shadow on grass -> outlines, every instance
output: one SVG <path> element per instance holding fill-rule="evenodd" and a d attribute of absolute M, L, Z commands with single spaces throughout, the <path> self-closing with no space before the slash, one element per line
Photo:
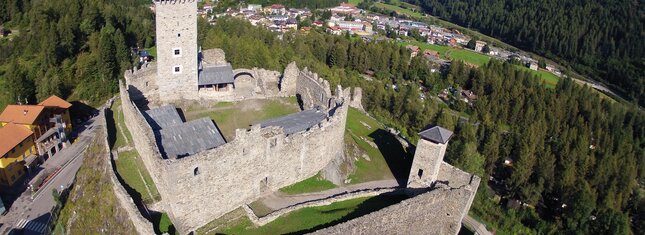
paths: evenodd
<path fill-rule="evenodd" d="M 178 234 L 176 229 L 166 214 L 154 211 L 153 213 L 151 210 L 151 222 L 152 222 L 154 226 L 155 234 L 164 234 L 166 233 L 171 235 Z M 163 227 L 163 232 L 162 230 Z"/>
<path fill-rule="evenodd" d="M 413 153 L 410 151 L 406 151 L 400 142 L 390 133 L 382 129 L 378 129 L 370 134 L 369 135 L 374 141 L 385 160 L 393 175 L 401 187 L 406 186 L 413 157 Z"/>
<path fill-rule="evenodd" d="M 114 117 L 114 112 L 110 109 L 105 109 L 106 120 L 106 124 L 108 136 L 108 140 L 109 148 L 113 149 L 114 146 L 116 141 L 116 134 L 117 132 L 116 125 Z"/>
<path fill-rule="evenodd" d="M 313 232 L 322 229 L 337 225 L 362 216 L 381 209 L 391 205 L 396 204 L 408 198 L 408 196 L 399 192 L 394 192 L 390 193 L 385 193 L 368 199 L 359 205 L 350 213 L 334 221 L 316 226 L 306 229 L 286 234 L 298 235 L 296 234 L 305 234 Z M 333 213 L 333 211 L 342 210 L 344 209 L 333 209 L 335 210 L 326 211 L 326 213 Z"/>

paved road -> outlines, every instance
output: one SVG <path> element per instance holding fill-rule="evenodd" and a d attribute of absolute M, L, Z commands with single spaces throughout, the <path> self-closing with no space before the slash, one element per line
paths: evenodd
<path fill-rule="evenodd" d="M 278 210 L 293 205 L 309 201 L 323 199 L 337 194 L 359 190 L 381 188 L 398 187 L 399 185 L 395 179 L 388 180 L 374 181 L 334 188 L 325 191 L 305 194 L 291 195 L 279 192 L 275 192 L 261 199 L 260 199 L 262 203 L 273 210 Z"/>
<path fill-rule="evenodd" d="M 26 191 L 17 199 L 11 207 L 8 213 L 0 218 L 2 225 L 0 228 L 0 234 L 44 234 L 47 230 L 47 225 L 51 216 L 51 211 L 55 204 L 52 194 L 52 190 L 66 188 L 73 182 L 75 175 L 82 163 L 82 154 L 91 141 L 94 135 L 94 131 L 101 124 L 97 121 L 100 115 L 86 122 L 87 128 L 81 133 L 73 144 L 54 155 L 41 165 L 45 170 L 40 171 L 40 175 L 50 169 L 54 169 L 61 168 L 54 178 L 50 179 L 37 193 L 33 195 Z"/>
<path fill-rule="evenodd" d="M 487 230 L 484 224 L 481 223 L 468 215 L 467 215 L 463 218 L 462 222 L 466 227 L 472 230 L 474 230 L 475 234 L 482 235 L 492 235 L 492 233 Z"/>

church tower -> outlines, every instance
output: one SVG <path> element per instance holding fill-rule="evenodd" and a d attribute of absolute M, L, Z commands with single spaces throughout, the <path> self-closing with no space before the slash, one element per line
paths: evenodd
<path fill-rule="evenodd" d="M 157 79 L 157 83 L 161 100 L 166 101 L 181 99 L 190 96 L 197 96 L 198 86 L 198 58 L 197 35 L 197 0 L 154 0 L 155 5 L 156 19 Z"/>
<path fill-rule="evenodd" d="M 448 142 L 453 133 L 451 131 L 439 126 L 435 126 L 419 133 L 420 138 L 417 144 L 415 153 L 408 180 L 407 187 L 410 188 L 423 188 L 430 187 L 437 179 L 443 158 L 447 148 Z"/>

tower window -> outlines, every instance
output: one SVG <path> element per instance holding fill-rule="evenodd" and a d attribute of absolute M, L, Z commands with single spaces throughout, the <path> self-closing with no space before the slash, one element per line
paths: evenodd
<path fill-rule="evenodd" d="M 174 48 L 172 49 L 173 51 L 173 56 L 176 57 L 180 57 L 181 55 L 181 48 Z"/>
<path fill-rule="evenodd" d="M 173 71 L 174 74 L 178 74 L 181 73 L 181 66 L 174 66 Z"/>
<path fill-rule="evenodd" d="M 178 32 L 177 37 L 181 37 L 181 34 L 179 33 Z"/>

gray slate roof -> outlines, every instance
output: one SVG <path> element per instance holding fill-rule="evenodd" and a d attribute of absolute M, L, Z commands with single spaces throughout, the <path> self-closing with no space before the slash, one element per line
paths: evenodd
<path fill-rule="evenodd" d="M 222 84 L 233 83 L 234 81 L 233 73 L 231 64 L 227 63 L 226 65 L 206 65 L 199 71 L 198 78 L 198 85 L 205 85 Z"/>
<path fill-rule="evenodd" d="M 283 128 L 285 134 L 290 134 L 295 133 L 306 130 L 310 128 L 319 123 L 327 117 L 326 113 L 315 109 L 311 109 L 281 117 L 265 121 L 261 123 L 261 127 L 278 126 Z"/>
<path fill-rule="evenodd" d="M 438 126 L 433 126 L 435 127 L 430 128 L 419 133 L 419 134 L 422 138 L 433 142 L 436 143 L 446 144 L 452 136 L 453 132 L 442 127 Z"/>
<path fill-rule="evenodd" d="M 181 118 L 174 105 L 167 105 L 157 108 L 146 111 L 148 121 L 153 129 L 158 130 L 163 129 L 167 127 L 178 125 L 183 123 Z"/>
<path fill-rule="evenodd" d="M 148 121 L 155 132 L 161 145 L 160 147 L 165 157 L 174 159 L 185 156 L 195 154 L 202 151 L 220 146 L 226 143 L 222 135 L 211 119 L 205 118 L 199 119 L 184 123 L 174 105 L 167 105 L 146 111 Z"/>
<path fill-rule="evenodd" d="M 199 152 L 217 147 L 226 143 L 224 139 L 212 120 L 206 118 L 203 118 L 165 128 L 160 131 L 162 144 L 166 157 L 175 159 L 179 157 L 195 154 Z"/>

